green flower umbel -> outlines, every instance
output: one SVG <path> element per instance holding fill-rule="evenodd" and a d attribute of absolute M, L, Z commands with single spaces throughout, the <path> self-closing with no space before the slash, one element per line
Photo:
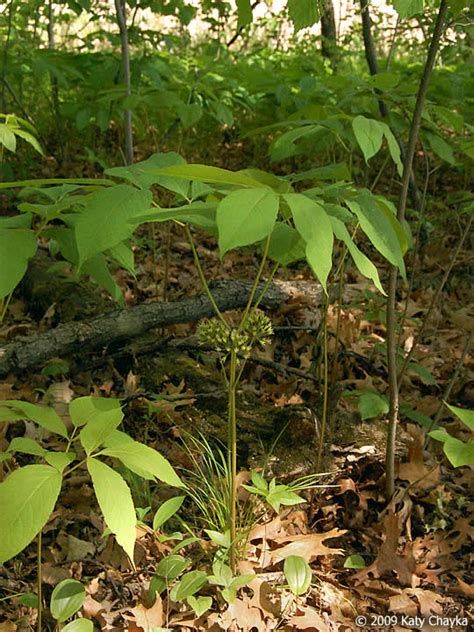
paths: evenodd
<path fill-rule="evenodd" d="M 206 344 L 210 344 L 221 354 L 226 356 L 233 351 L 238 354 L 248 358 L 253 347 L 268 344 L 273 333 L 272 325 L 270 320 L 263 312 L 255 311 L 247 318 L 243 327 L 239 331 L 239 328 L 230 328 L 217 318 L 201 321 L 197 330 L 198 337 L 201 343 Z"/>

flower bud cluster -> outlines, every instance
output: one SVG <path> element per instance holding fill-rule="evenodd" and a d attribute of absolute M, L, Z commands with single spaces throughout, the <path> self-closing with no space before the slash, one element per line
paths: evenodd
<path fill-rule="evenodd" d="M 221 321 L 215 318 L 210 320 L 205 320 L 200 323 L 197 330 L 198 337 L 201 343 L 207 343 L 212 345 L 217 351 L 223 355 L 227 355 L 232 352 L 248 357 L 251 351 L 257 344 L 264 345 L 268 344 L 273 333 L 272 325 L 270 320 L 266 315 L 258 311 L 252 313 L 241 330 L 228 327 Z"/>

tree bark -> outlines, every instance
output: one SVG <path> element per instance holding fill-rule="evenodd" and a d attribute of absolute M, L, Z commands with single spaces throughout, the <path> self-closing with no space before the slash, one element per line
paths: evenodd
<path fill-rule="evenodd" d="M 105 347 L 110 344 L 130 340 L 146 333 L 151 329 L 181 323 L 191 322 L 215 315 L 213 308 L 205 293 L 182 301 L 164 303 L 150 303 L 100 315 L 88 321 L 69 323 L 42 334 L 16 338 L 0 347 L 0 378 L 11 372 L 17 372 L 40 365 L 50 358 Z M 248 282 L 238 281 L 222 281 L 213 285 L 212 290 L 214 298 L 220 311 L 242 308 L 246 306 L 252 284 Z M 269 286 L 260 306 L 267 309 L 275 309 L 301 290 L 302 285 L 286 282 L 273 282 Z M 313 302 L 321 302 L 321 287 L 311 281 L 311 287 L 302 286 L 304 294 L 317 289 Z M 264 288 L 262 283 L 259 289 Z"/>
<path fill-rule="evenodd" d="M 399 408 L 399 393 L 397 358 L 396 301 L 398 267 L 390 265 L 389 287 L 386 312 L 387 316 L 387 355 L 389 378 L 389 404 L 387 443 L 386 462 L 386 496 L 388 500 L 393 496 L 395 489 L 395 447 Z M 421 120 L 429 84 L 439 46 L 445 27 L 448 5 L 447 0 L 441 0 L 433 33 L 416 100 L 405 157 L 401 191 L 397 209 L 397 219 L 402 223 L 405 218 L 410 177 L 412 173 L 413 162 L 421 124 Z"/>
<path fill-rule="evenodd" d="M 335 16 L 333 3 L 332 0 L 323 0 L 322 6 L 321 23 L 321 33 L 322 37 L 321 52 L 324 57 L 329 60 L 332 69 L 335 70 L 337 66 L 337 37 Z"/>
<path fill-rule="evenodd" d="M 373 76 L 379 73 L 378 61 L 372 34 L 372 28 L 368 0 L 360 0 L 364 49 L 366 59 L 370 74 Z M 409 186 L 413 205 L 416 210 L 420 211 L 422 207 L 420 196 L 413 171 L 410 167 L 409 178 Z M 399 145 L 402 162 L 405 162 L 405 146 L 398 131 L 394 128 L 392 131 Z M 388 107 L 383 99 L 379 98 L 378 102 L 380 114 L 383 118 L 389 118 L 390 112 Z"/>
<path fill-rule="evenodd" d="M 121 43 L 122 72 L 123 80 L 125 84 L 127 97 L 131 96 L 131 82 L 130 59 L 128 36 L 128 31 L 126 21 L 126 7 L 125 0 L 115 0 L 116 15 L 119 28 Z M 133 164 L 133 140 L 132 113 L 130 109 L 126 109 L 124 113 L 125 152 L 125 159 L 127 164 Z"/>

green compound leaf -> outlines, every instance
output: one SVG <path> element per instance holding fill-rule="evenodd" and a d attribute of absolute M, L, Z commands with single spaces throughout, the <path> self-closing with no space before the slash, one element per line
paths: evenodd
<path fill-rule="evenodd" d="M 137 189 L 124 184 L 101 190 L 89 197 L 75 224 L 75 234 L 79 259 L 79 268 L 87 260 L 102 252 L 110 249 L 127 239 L 133 233 L 133 226 L 127 221 L 138 215 L 142 215 L 151 208 L 152 196 L 150 191 Z"/>
<path fill-rule="evenodd" d="M 0 565 L 16 555 L 28 545 L 42 529 L 48 520 L 53 510 L 61 489 L 62 477 L 56 469 L 48 465 L 28 465 L 13 472 L 0 485 Z"/>
<path fill-rule="evenodd" d="M 252 188 L 261 186 L 260 182 L 242 173 L 229 171 L 225 169 L 199 164 L 186 164 L 156 169 L 150 170 L 150 172 L 159 175 L 185 179 L 193 181 L 207 182 L 219 185 L 230 185 L 248 187 Z"/>
<path fill-rule="evenodd" d="M 133 564 L 134 547 L 136 536 L 136 515 L 130 490 L 122 477 L 110 467 L 96 459 L 89 457 L 86 462 L 92 481 L 97 500 L 107 525 L 129 557 Z"/>
<path fill-rule="evenodd" d="M 104 419 L 123 420 L 123 414 L 120 401 L 112 398 L 105 398 L 99 397 L 85 396 L 74 399 L 69 405 L 69 412 L 73 426 L 80 427 L 98 420 Z"/>
<path fill-rule="evenodd" d="M 154 154 L 147 159 L 143 161 L 122 167 L 109 168 L 104 172 L 108 175 L 122 178 L 143 189 L 147 189 L 153 185 L 158 184 L 185 197 L 190 184 L 179 180 L 156 175 L 153 171 L 169 166 L 185 164 L 185 160 L 178 154 L 174 152 L 168 153 L 158 153 Z"/>
<path fill-rule="evenodd" d="M 122 422 L 123 414 L 121 410 L 112 410 L 101 414 L 96 418 L 89 420 L 80 433 L 80 440 L 88 456 L 101 445 L 106 439 L 118 426 Z"/>
<path fill-rule="evenodd" d="M 279 205 L 279 196 L 273 190 L 266 188 L 242 189 L 234 191 L 226 196 L 220 203 L 217 209 L 216 219 L 219 233 L 219 247 L 222 258 L 230 250 L 237 247 L 253 244 L 267 237 L 272 231 L 276 221 Z"/>

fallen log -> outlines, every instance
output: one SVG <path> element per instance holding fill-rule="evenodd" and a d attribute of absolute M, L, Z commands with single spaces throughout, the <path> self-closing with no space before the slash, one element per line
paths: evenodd
<path fill-rule="evenodd" d="M 40 366 L 49 359 L 105 347 L 111 344 L 136 338 L 156 328 L 177 324 L 192 322 L 214 315 L 214 310 L 206 294 L 202 294 L 188 299 L 167 303 L 157 302 L 144 304 L 102 314 L 86 321 L 81 321 L 64 324 L 42 334 L 19 337 L 0 345 L 0 377 Z M 269 285 L 260 306 L 265 309 L 276 309 L 291 298 L 303 293 L 312 295 L 312 302 L 320 303 L 321 287 L 314 282 L 289 282 L 275 281 Z M 243 308 L 247 302 L 252 284 L 244 281 L 222 281 L 212 284 L 212 292 L 217 305 L 221 311 Z M 263 288 L 263 284 L 257 293 Z"/>

